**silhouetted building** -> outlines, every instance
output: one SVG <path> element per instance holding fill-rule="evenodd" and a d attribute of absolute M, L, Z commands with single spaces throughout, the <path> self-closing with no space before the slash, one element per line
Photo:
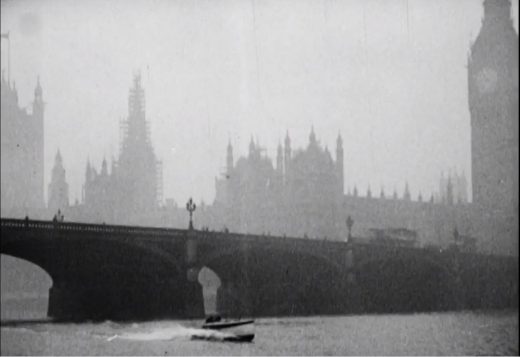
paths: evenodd
<path fill-rule="evenodd" d="M 216 180 L 216 198 L 212 210 L 211 225 L 225 226 L 232 231 L 246 232 L 259 234 L 266 233 L 323 239 L 324 238 L 340 240 L 347 236 L 346 217 L 350 214 L 355 222 L 353 234 L 360 236 L 370 236 L 375 229 L 384 230 L 399 229 L 417 232 L 417 243 L 431 243 L 447 246 L 450 242 L 451 232 L 456 225 L 466 234 L 471 230 L 471 214 L 470 207 L 457 201 L 440 203 L 413 201 L 408 184 L 405 184 L 402 198 L 398 197 L 395 191 L 392 198 L 385 198 L 384 192 L 378 197 L 373 196 L 369 186 L 366 196 L 359 196 L 355 186 L 352 194 L 343 194 L 343 152 L 341 136 L 337 139 L 336 160 L 332 159 L 330 152 L 319 144 L 312 130 L 306 150 L 292 151 L 290 137 L 286 135 L 284 148 L 278 146 L 275 168 L 270 159 L 263 155 L 257 143 L 251 140 L 248 156 L 239 158 L 233 166 L 233 153 L 230 143 L 227 149 L 227 169 L 222 178 Z M 451 192 L 453 188 L 446 188 Z"/>
<path fill-rule="evenodd" d="M 64 170 L 61 154 L 58 149 L 55 159 L 55 163 L 52 171 L 51 180 L 48 189 L 48 209 L 52 212 L 57 212 L 59 209 L 61 212 L 65 212 L 69 205 L 68 186 L 66 179 L 65 168 Z"/>
<path fill-rule="evenodd" d="M 383 191 L 377 198 L 372 195 L 369 188 L 365 196 L 359 196 L 355 185 L 352 193 L 343 194 L 336 191 L 341 184 L 338 179 L 341 175 L 334 175 L 338 162 L 333 162 L 326 149 L 321 149 L 321 155 L 311 154 L 316 144 L 312 136 L 307 150 L 297 150 L 294 157 L 299 157 L 299 153 L 307 152 L 307 159 L 300 164 L 293 162 L 292 151 L 285 149 L 287 160 L 280 158 L 280 146 L 277 151 L 277 168 L 273 167 L 270 159 L 262 155 L 260 150 L 253 141 L 250 145 L 250 153 L 248 157 L 240 158 L 235 166 L 227 170 L 223 178 L 216 179 L 217 191 L 215 202 L 211 210 L 212 218 L 206 223 L 213 227 L 226 226 L 232 231 L 239 231 L 259 234 L 266 233 L 322 239 L 324 238 L 342 240 L 347 236 L 346 217 L 350 215 L 355 221 L 353 235 L 370 237 L 375 230 L 409 230 L 417 233 L 417 244 L 430 244 L 447 247 L 451 242 L 451 234 L 454 227 L 458 227 L 464 234 L 473 234 L 472 207 L 464 199 L 453 199 L 463 192 L 454 190 L 448 179 L 444 190 L 449 198 L 433 202 L 433 198 L 424 202 L 420 193 L 416 202 L 412 200 L 409 185 L 405 182 L 403 194 L 400 198 L 395 190 L 392 197 L 386 197 Z M 289 169 L 280 181 L 280 161 Z M 233 154 L 228 144 L 228 158 Z M 286 147 L 289 147 L 290 140 L 286 140 Z M 457 190 L 462 190 L 463 186 L 457 186 Z M 294 170 L 295 165 L 302 170 Z"/>
<path fill-rule="evenodd" d="M 385 195 L 382 188 L 378 198 L 368 187 L 366 196 L 360 196 L 356 185 L 344 195 L 344 156 L 341 136 L 337 137 L 335 161 L 327 148 L 320 145 L 312 129 L 306 149 L 293 150 L 289 135 L 277 146 L 275 164 L 263 154 L 258 142 L 250 141 L 248 157 L 241 157 L 235 162 L 231 142 L 226 149 L 226 170 L 223 176 L 215 179 L 216 193 L 214 204 L 210 206 L 200 204 L 195 217 L 195 226 L 227 231 L 344 240 L 347 236 L 346 217 L 351 216 L 354 221 L 352 232 L 355 238 L 368 237 L 375 232 L 407 234 L 413 232 L 413 245 L 430 245 L 447 247 L 453 244 L 452 233 L 454 229 L 467 238 L 469 251 L 477 248 L 488 252 L 516 254 L 518 244 L 518 36 L 512 27 L 509 0 L 485 0 L 482 29 L 471 49 L 468 66 L 469 107 L 471 115 L 473 204 L 469 204 L 465 174 L 452 173 L 440 179 L 438 194 L 423 202 L 421 193 L 414 202 L 407 182 L 400 198 L 395 188 L 392 195 Z M 99 172 L 87 162 L 83 201 L 74 212 L 79 220 L 187 227 L 187 215 L 182 204 L 178 206 L 172 201 L 161 207 L 161 167 L 153 152 L 145 116 L 144 92 L 141 86 L 140 77 L 136 76 L 129 97 L 129 115 L 123 126 L 122 142 L 119 160 L 112 159 L 110 173 L 105 158 Z M 16 91 L 2 80 L 2 100 L 6 94 L 15 113 L 23 113 L 17 106 Z M 33 113 L 44 115 L 40 89 L 38 84 Z M 2 130 L 2 149 L 9 143 L 9 150 L 14 150 L 12 141 L 6 141 Z M 2 179 L 4 175 L 4 149 L 2 155 Z M 2 105 L 2 129 L 4 125 L 4 105 Z M 4 184 L 2 180 L 2 204 L 4 200 Z"/>
<path fill-rule="evenodd" d="M 436 202 L 440 203 L 453 204 L 455 203 L 466 204 L 468 203 L 468 186 L 466 177 L 464 173 L 460 174 L 450 171 L 446 178 L 443 172 L 439 181 L 439 190 L 436 194 Z"/>
<path fill-rule="evenodd" d="M 2 76 L 1 83 L 1 209 L 2 217 L 22 217 L 26 215 L 34 216 L 39 215 L 41 210 L 45 208 L 44 195 L 44 139 L 43 135 L 44 115 L 43 91 L 38 78 L 34 94 L 31 114 L 19 106 L 18 95 L 15 85 L 10 83 Z"/>
<path fill-rule="evenodd" d="M 232 146 L 228 144 L 227 155 L 227 170 L 223 178 L 216 180 L 215 212 L 224 212 L 215 218 L 232 231 L 264 233 L 290 233 L 296 235 L 311 235 L 334 236 L 337 207 L 340 203 L 343 186 L 343 153 L 341 137 L 338 138 L 335 162 L 327 148 L 322 148 L 316 139 L 313 129 L 309 138 L 309 143 L 306 149 L 292 152 L 289 134 L 285 139 L 285 147 L 278 146 L 275 169 L 271 160 L 262 154 L 260 146 L 251 139 L 248 157 L 242 157 L 233 166 Z"/>
<path fill-rule="evenodd" d="M 121 122 L 122 138 L 119 160 L 112 159 L 111 168 L 109 173 L 106 159 L 103 160 L 99 174 L 87 161 L 83 191 L 83 205 L 79 214 L 82 219 L 120 223 L 149 223 L 161 200 L 162 178 L 161 163 L 156 159 L 150 139 L 149 129 L 145 114 L 145 98 L 140 75 L 135 75 L 133 86 L 130 90 L 128 104 L 129 112 L 127 120 Z"/>

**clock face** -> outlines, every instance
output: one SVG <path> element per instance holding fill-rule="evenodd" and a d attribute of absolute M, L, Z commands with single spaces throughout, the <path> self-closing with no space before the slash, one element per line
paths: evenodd
<path fill-rule="evenodd" d="M 478 89 L 480 93 L 490 93 L 495 91 L 497 84 L 498 77 L 496 71 L 490 68 L 483 68 L 477 75 L 476 80 Z"/>

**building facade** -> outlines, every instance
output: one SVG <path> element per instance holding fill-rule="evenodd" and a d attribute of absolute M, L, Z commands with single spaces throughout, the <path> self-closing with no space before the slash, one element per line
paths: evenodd
<path fill-rule="evenodd" d="M 212 211 L 211 227 L 225 227 L 232 231 L 247 233 L 285 235 L 321 239 L 344 240 L 348 237 L 346 219 L 349 215 L 353 220 L 352 235 L 368 237 L 373 229 L 406 229 L 417 233 L 419 244 L 446 246 L 451 245 L 454 228 L 466 235 L 472 235 L 471 208 L 462 191 L 465 185 L 460 185 L 454 191 L 451 177 L 441 181 L 441 190 L 446 195 L 446 199 L 434 201 L 433 197 L 425 202 L 420 194 L 416 201 L 412 199 L 407 182 L 400 198 L 395 191 L 392 196 L 387 197 L 382 190 L 379 196 L 373 195 L 369 187 L 365 195 L 360 195 L 356 187 L 350 192 L 344 195 L 343 146 L 341 135 L 337 139 L 335 160 L 326 148 L 321 147 L 312 129 L 307 147 L 293 151 L 289 135 L 285 139 L 285 147 L 278 147 L 275 167 L 271 159 L 262 154 L 261 148 L 251 140 L 248 156 L 239 158 L 235 165 L 231 144 L 227 149 L 227 169 L 225 174 L 216 180 L 216 196 Z M 457 183 L 463 179 L 453 174 L 453 182 Z"/>
<path fill-rule="evenodd" d="M 487 236 L 486 243 L 490 245 L 489 250 L 518 251 L 518 204 L 519 114 L 518 68 L 519 54 L 519 38 L 514 29 L 511 14 L 511 4 L 509 0 L 485 0 L 482 27 L 472 46 L 468 61 L 468 95 L 471 120 L 471 139 L 473 199 L 477 229 Z"/>
<path fill-rule="evenodd" d="M 15 84 L 8 81 L 2 75 L 1 82 L 1 204 L 2 217 L 22 217 L 26 215 L 39 216 L 45 207 L 44 194 L 44 113 L 43 91 L 38 78 L 32 105 L 32 111 L 30 112 L 20 106 L 18 100 L 18 94 Z"/>
<path fill-rule="evenodd" d="M 82 203 L 71 211 L 72 217 L 78 217 L 82 220 L 126 224 L 148 224 L 152 221 L 159 207 L 161 196 L 162 179 L 161 164 L 156 158 L 150 139 L 150 133 L 145 111 L 145 95 L 140 75 L 135 75 L 133 85 L 129 92 L 128 107 L 128 118 L 121 123 L 122 134 L 120 152 L 118 160 L 112 158 L 111 167 L 109 172 L 107 160 L 103 159 L 99 173 L 87 159 L 82 198 Z"/>
<path fill-rule="evenodd" d="M 336 160 L 333 159 L 328 149 L 321 146 L 312 129 L 307 149 L 292 151 L 290 138 L 287 133 L 283 149 L 280 143 L 277 150 L 276 167 L 270 159 L 262 154 L 262 149 L 251 138 L 248 157 L 242 157 L 234 164 L 231 143 L 227 147 L 227 168 L 224 176 L 216 179 L 216 196 L 213 211 L 217 213 L 213 220 L 233 231 L 244 232 L 277 234 L 334 236 L 337 210 L 341 202 L 340 192 L 343 188 L 343 153 L 341 137 L 338 137 Z"/>
<path fill-rule="evenodd" d="M 464 237 L 475 237 L 480 250 L 499 253 L 509 253 L 518 251 L 518 36 L 512 26 L 510 0 L 485 0 L 481 31 L 472 45 L 468 63 L 468 94 L 471 122 L 472 204 L 468 200 L 466 175 L 454 173 L 441 177 L 438 193 L 426 200 L 420 195 L 413 200 L 406 182 L 402 194 L 373 193 L 369 186 L 365 195 L 360 195 L 356 186 L 345 194 L 344 179 L 344 157 L 342 137 L 338 136 L 334 155 L 319 142 L 312 129 L 306 148 L 293 150 L 289 134 L 278 148 L 274 162 L 262 153 L 260 145 L 251 140 L 248 155 L 235 161 L 231 142 L 226 149 L 226 173 L 215 180 L 216 196 L 212 205 L 199 204 L 195 216 L 195 226 L 246 233 L 281 235 L 326 239 L 344 240 L 348 235 L 345 219 L 349 216 L 353 219 L 352 235 L 359 237 L 366 236 L 375 230 L 395 230 L 416 232 L 418 244 L 447 246 L 453 243 L 454 230 Z M 151 144 L 145 109 L 145 98 L 140 76 L 136 75 L 128 99 L 128 117 L 123 121 L 120 155 L 109 163 L 104 159 L 99 169 L 87 162 L 81 203 L 61 210 L 67 212 L 66 219 L 110 223 L 187 227 L 187 215 L 182 204 L 178 206 L 172 201 L 162 205 L 162 171 Z M 22 216 L 43 207 L 43 96 L 39 80 L 36 87 L 31 115 L 19 107 L 16 87 L 2 78 L 2 171 L 2 216 Z M 68 206 L 67 187 L 61 156 L 58 152 L 49 189 L 49 219 L 60 207 Z"/>

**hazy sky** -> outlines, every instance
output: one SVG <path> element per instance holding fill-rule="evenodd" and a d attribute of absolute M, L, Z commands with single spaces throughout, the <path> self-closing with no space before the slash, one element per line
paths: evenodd
<path fill-rule="evenodd" d="M 364 195 L 369 184 L 376 195 L 383 185 L 388 196 L 396 188 L 400 196 L 407 180 L 414 200 L 420 190 L 426 196 L 436 189 L 441 171 L 455 168 L 470 178 L 470 126 L 467 99 L 467 57 L 470 44 L 478 33 L 483 12 L 481 0 L 400 0 L 146 1 L 17 1 L 1 1 L 1 32 L 11 32 L 11 74 L 18 88 L 20 105 L 30 106 L 36 79 L 39 74 L 46 104 L 45 123 L 45 177 L 47 186 L 57 147 L 62 151 L 72 201 L 80 197 L 87 156 L 99 168 L 103 157 L 117 156 L 119 149 L 119 120 L 128 114 L 128 92 L 135 71 L 141 70 L 146 94 L 146 108 L 156 154 L 163 162 L 164 195 L 182 204 L 190 196 L 212 203 L 214 196 L 214 178 L 224 170 L 227 141 L 231 138 L 236 159 L 246 152 L 252 134 L 274 161 L 277 144 L 289 129 L 294 149 L 307 145 L 310 128 L 314 126 L 318 139 L 334 153 L 338 131 L 343 135 L 345 155 L 345 188 L 355 185 Z M 513 0 L 514 27 L 518 30 L 518 0 Z M 6 41 L 2 41 L 2 68 L 6 68 Z"/>

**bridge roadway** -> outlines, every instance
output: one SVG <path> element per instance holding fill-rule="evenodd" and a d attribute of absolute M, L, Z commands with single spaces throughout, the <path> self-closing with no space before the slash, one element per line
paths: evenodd
<path fill-rule="evenodd" d="M 294 238 L 236 234 L 224 232 L 41 221 L 1 218 L 1 252 L 33 263 L 48 273 L 54 283 L 49 292 L 48 316 L 60 320 L 140 320 L 164 318 L 194 318 L 204 316 L 202 287 L 198 281 L 199 270 L 204 266 L 215 272 L 222 281 L 217 293 L 217 307 L 220 312 L 231 315 L 269 316 L 442 310 L 466 308 L 501 308 L 518 306 L 518 258 L 460 253 L 454 250 L 445 251 Z"/>

